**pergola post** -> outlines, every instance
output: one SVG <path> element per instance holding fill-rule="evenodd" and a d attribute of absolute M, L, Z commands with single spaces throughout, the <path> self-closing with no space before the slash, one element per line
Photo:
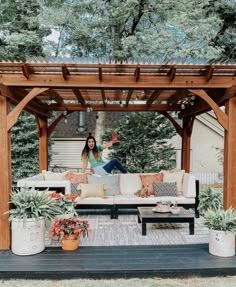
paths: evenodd
<path fill-rule="evenodd" d="M 41 173 L 42 171 L 43 170 L 48 170 L 48 135 L 47 122 L 47 118 L 38 116 L 38 122 L 39 140 L 39 167 Z"/>
<path fill-rule="evenodd" d="M 187 117 L 183 118 L 182 139 L 182 145 L 181 164 L 181 169 L 185 170 L 185 172 L 189 173 L 190 171 L 190 154 L 191 142 L 191 138 L 193 123 L 193 118 L 191 117 Z"/>
<path fill-rule="evenodd" d="M 231 206 L 236 208 L 236 98 L 232 98 L 227 101 L 225 106 L 226 110 L 226 114 L 228 115 L 228 130 L 225 130 L 224 155 L 224 197 L 223 195 L 224 201 L 224 208 L 226 209 Z"/>
<path fill-rule="evenodd" d="M 11 176 L 11 143 L 10 130 L 7 129 L 7 117 L 9 110 L 9 104 L 8 99 L 0 95 L 0 157 L 1 161 L 0 168 L 0 179 L 1 189 L 0 212 L 0 250 L 10 249 L 10 225 L 8 220 L 9 216 L 8 214 L 3 215 L 3 213 L 9 210 L 9 205 L 11 186 L 12 177 Z"/>

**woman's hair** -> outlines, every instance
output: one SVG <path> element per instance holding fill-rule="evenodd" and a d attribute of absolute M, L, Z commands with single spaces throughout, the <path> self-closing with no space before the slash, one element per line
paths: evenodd
<path fill-rule="evenodd" d="M 82 151 L 82 158 L 88 158 L 90 149 L 88 145 L 88 142 L 91 138 L 94 142 L 94 148 L 92 150 L 94 157 L 97 161 L 98 157 L 98 151 L 95 138 L 94 138 L 90 133 L 88 137 L 87 137 L 85 145 Z"/>

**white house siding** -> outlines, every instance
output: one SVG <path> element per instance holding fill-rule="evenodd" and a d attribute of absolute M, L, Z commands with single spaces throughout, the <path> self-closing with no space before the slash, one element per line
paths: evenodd
<path fill-rule="evenodd" d="M 214 119 L 213 123 L 213 127 L 209 128 L 207 121 L 211 119 L 206 119 L 207 116 L 204 115 L 204 118 L 200 117 L 197 117 L 194 122 L 193 130 L 191 140 L 190 166 L 191 171 L 195 173 L 207 172 L 211 172 L 222 173 L 222 166 L 218 160 L 218 149 L 222 149 L 224 147 L 224 143 L 223 130 Z M 171 142 L 175 147 L 177 151 L 177 159 L 181 158 L 180 157 L 181 151 L 181 140 L 180 136 L 176 135 L 171 140 Z M 179 160 L 177 160 L 177 168 L 180 165 Z"/>

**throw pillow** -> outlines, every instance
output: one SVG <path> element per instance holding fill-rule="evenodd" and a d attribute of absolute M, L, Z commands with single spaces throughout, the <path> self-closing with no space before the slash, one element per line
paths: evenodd
<path fill-rule="evenodd" d="M 100 176 L 90 175 L 92 176 L 88 176 L 88 183 L 97 183 L 104 184 L 106 187 L 105 194 L 108 196 L 112 196 L 121 194 L 120 189 L 120 175 L 114 175 Z"/>
<path fill-rule="evenodd" d="M 142 184 L 143 187 L 147 187 L 149 192 L 149 194 L 153 195 L 154 194 L 153 187 L 153 182 L 162 182 L 163 180 L 163 173 L 158 173 L 154 174 L 146 174 L 140 175 L 140 177 Z"/>
<path fill-rule="evenodd" d="M 66 176 L 67 179 L 72 183 L 88 183 L 88 177 L 89 173 L 78 173 L 68 172 Z"/>
<path fill-rule="evenodd" d="M 66 176 L 66 177 L 71 183 L 71 193 L 78 194 L 80 194 L 80 192 L 78 192 L 77 188 L 80 183 L 88 183 L 88 177 L 89 173 L 78 173 L 68 172 Z"/>
<path fill-rule="evenodd" d="M 66 180 L 66 176 L 68 172 L 67 171 L 62 173 L 56 173 L 49 171 L 47 171 L 43 170 L 42 173 L 44 177 L 44 180 Z"/>
<path fill-rule="evenodd" d="M 81 191 L 80 197 L 81 199 L 89 197 L 99 197 L 103 198 L 105 197 L 104 188 L 104 184 L 82 184 L 84 183 L 80 184 L 79 185 L 77 188 L 78 189 L 82 190 Z"/>
<path fill-rule="evenodd" d="M 158 197 L 159 196 L 177 196 L 177 184 L 176 182 L 172 182 L 160 183 L 155 182 L 153 183 L 154 195 Z"/>
<path fill-rule="evenodd" d="M 139 197 L 146 198 L 144 197 L 149 197 L 150 195 L 150 194 L 147 187 L 145 187 L 141 189 L 134 193 L 134 195 L 138 196 Z"/>
<path fill-rule="evenodd" d="M 178 171 L 174 170 L 169 170 L 167 171 L 161 171 L 163 174 L 163 182 L 176 182 L 177 184 L 177 195 L 180 196 L 183 194 L 183 186 L 184 172 L 186 171 L 182 170 Z"/>

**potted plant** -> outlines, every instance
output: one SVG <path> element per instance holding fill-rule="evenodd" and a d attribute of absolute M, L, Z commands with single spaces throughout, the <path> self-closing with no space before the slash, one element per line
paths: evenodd
<path fill-rule="evenodd" d="M 236 223 L 236 213 L 234 209 L 230 208 L 226 210 L 219 208 L 215 210 L 207 210 L 204 215 L 204 223 L 209 229 L 209 252 L 214 255 L 219 256 L 226 257 L 235 256 L 235 245 Z"/>
<path fill-rule="evenodd" d="M 79 244 L 80 237 L 81 233 L 83 237 L 88 236 L 88 232 L 90 231 L 89 225 L 87 220 L 81 220 L 77 217 L 70 217 L 72 218 L 67 218 L 55 219 L 53 225 L 50 230 L 50 237 L 53 238 L 57 235 L 58 240 L 61 240 L 61 245 L 63 250 L 73 250 L 77 249 Z"/>
<path fill-rule="evenodd" d="M 11 202 L 12 208 L 6 213 L 9 213 L 9 220 L 11 223 L 12 233 L 12 237 L 11 248 L 13 253 L 17 255 L 30 255 L 38 253 L 45 249 L 45 223 L 47 220 L 50 221 L 58 214 L 60 214 L 60 210 L 55 204 L 52 198 L 49 198 L 46 192 L 38 191 L 33 188 L 27 189 L 20 189 L 16 190 L 11 193 Z"/>

